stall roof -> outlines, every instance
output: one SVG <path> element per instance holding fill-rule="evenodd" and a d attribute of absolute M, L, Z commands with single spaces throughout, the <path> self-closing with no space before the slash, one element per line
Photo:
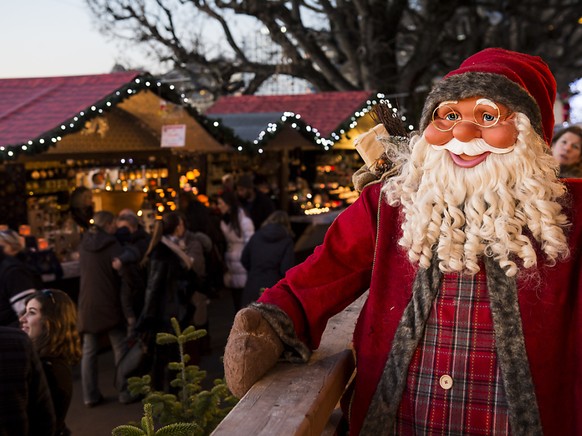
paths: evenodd
<path fill-rule="evenodd" d="M 45 151 L 51 146 L 55 146 L 63 137 L 82 130 L 88 121 L 105 115 L 113 109 L 122 109 L 141 120 L 151 131 L 161 131 L 162 121 L 155 122 L 155 117 L 147 117 L 147 113 L 159 112 L 159 100 L 163 99 L 178 106 L 187 113 L 190 123 L 197 124 L 197 142 L 202 150 L 222 151 L 228 149 L 222 144 L 232 139 L 232 131 L 216 126 L 205 117 L 199 114 L 169 85 L 163 83 L 149 74 L 132 71 L 98 75 L 3 79 L 0 80 L 0 160 L 12 159 L 21 154 L 37 154 Z M 140 105 L 131 105 L 132 98 L 145 92 L 157 96 L 156 107 L 148 109 Z M 136 108 L 132 114 L 131 107 Z"/>
<path fill-rule="evenodd" d="M 284 113 L 285 112 L 267 112 L 263 113 L 232 113 L 220 114 L 220 118 L 225 125 L 233 129 L 239 138 L 245 141 L 251 141 L 255 140 L 268 124 L 280 120 Z"/>
<path fill-rule="evenodd" d="M 227 96 L 219 98 L 216 103 L 209 108 L 206 113 L 208 117 L 221 120 L 225 125 L 233 129 L 236 135 L 245 140 L 254 140 L 255 145 L 274 137 L 277 129 L 274 125 L 281 124 L 293 125 L 297 129 L 314 144 L 331 145 L 339 141 L 344 134 L 353 128 L 352 123 L 368 113 L 368 108 L 379 95 L 370 91 L 350 91 L 348 92 L 328 92 L 308 94 L 286 95 L 255 95 Z"/>

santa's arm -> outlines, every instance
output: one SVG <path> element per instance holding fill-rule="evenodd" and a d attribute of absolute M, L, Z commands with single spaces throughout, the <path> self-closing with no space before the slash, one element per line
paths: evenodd
<path fill-rule="evenodd" d="M 275 364 L 285 349 L 289 351 L 288 355 L 300 360 L 307 360 L 311 349 L 317 348 L 328 319 L 341 311 L 368 289 L 370 282 L 376 233 L 376 222 L 380 185 L 375 185 L 365 190 L 357 201 L 338 216 L 328 230 L 323 242 L 306 261 L 288 271 L 286 277 L 264 293 L 256 304 L 238 313 L 226 346 L 224 358 L 226 380 L 233 393 L 240 397 Z"/>

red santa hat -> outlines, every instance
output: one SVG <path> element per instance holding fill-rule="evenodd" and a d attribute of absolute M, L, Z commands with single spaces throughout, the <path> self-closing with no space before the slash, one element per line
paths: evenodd
<path fill-rule="evenodd" d="M 534 129 L 550 145 L 552 137 L 554 124 L 553 108 L 556 94 L 556 82 L 547 64 L 539 57 L 498 48 L 488 48 L 469 57 L 456 69 L 447 74 L 443 80 L 437 83 L 427 98 L 422 114 L 420 127 L 422 132 L 430 121 L 435 107 L 443 101 L 463 99 L 478 96 L 482 96 L 503 104 L 513 111 L 524 113 L 529 119 Z"/>

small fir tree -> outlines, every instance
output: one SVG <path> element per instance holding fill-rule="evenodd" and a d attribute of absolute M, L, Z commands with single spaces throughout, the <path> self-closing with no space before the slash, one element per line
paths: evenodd
<path fill-rule="evenodd" d="M 206 378 L 206 372 L 195 365 L 187 365 L 191 357 L 184 352 L 184 344 L 190 341 L 196 340 L 207 334 L 203 329 L 197 330 L 191 325 L 182 331 L 175 317 L 171 321 L 175 334 L 165 333 L 158 333 L 156 337 L 157 344 L 162 345 L 178 344 L 180 361 L 168 363 L 169 370 L 177 372 L 175 378 L 170 382 L 170 386 L 178 390 L 177 395 L 151 389 L 151 376 L 133 377 L 128 380 L 129 388 L 132 395 L 143 395 L 144 411 L 141 428 L 133 424 L 116 427 L 112 432 L 112 436 L 131 436 L 138 435 L 157 436 L 170 435 L 195 436 L 209 435 L 236 404 L 237 400 L 229 391 L 223 379 L 214 379 L 214 386 L 209 390 L 202 390 L 201 383 Z M 154 421 L 163 427 L 154 433 Z"/>

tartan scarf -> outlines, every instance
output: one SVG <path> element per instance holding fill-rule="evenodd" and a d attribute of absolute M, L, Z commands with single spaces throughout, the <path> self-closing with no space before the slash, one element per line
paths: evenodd
<path fill-rule="evenodd" d="M 518 303 L 516 282 L 514 278 L 507 277 L 501 267 L 492 259 L 485 257 L 484 261 L 499 364 L 509 407 L 509 418 L 512 435 L 542 435 L 541 423 L 532 379 L 527 358 Z M 391 434 L 402 395 L 406 385 L 409 364 L 420 341 L 424 334 L 424 328 L 434 301 L 441 287 L 442 277 L 435 257 L 429 269 L 419 269 L 413 284 L 411 300 L 407 306 L 394 336 L 391 350 L 382 375 L 370 405 L 361 431 L 361 435 Z"/>

